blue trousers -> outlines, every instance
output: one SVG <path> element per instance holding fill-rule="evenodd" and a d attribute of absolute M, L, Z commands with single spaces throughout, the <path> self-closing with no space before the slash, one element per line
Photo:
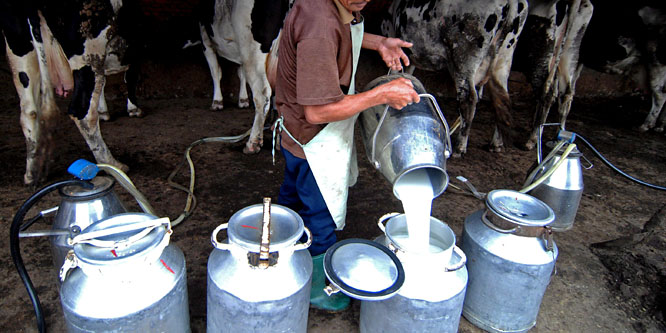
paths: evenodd
<path fill-rule="evenodd" d="M 277 203 L 287 207 L 298 213 L 302 218 L 306 227 L 312 232 L 313 239 L 312 244 L 309 248 L 311 255 L 315 256 L 323 253 L 336 242 L 336 237 L 335 232 L 336 226 L 316 182 L 307 160 L 295 156 L 283 148 L 281 150 L 286 161 L 283 183 L 280 188 Z"/>

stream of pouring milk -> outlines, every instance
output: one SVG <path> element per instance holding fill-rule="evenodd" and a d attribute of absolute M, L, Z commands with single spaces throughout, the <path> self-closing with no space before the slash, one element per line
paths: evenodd
<path fill-rule="evenodd" d="M 426 169 L 422 168 L 410 172 L 406 174 L 395 184 L 394 189 L 402 202 L 405 215 L 408 233 L 408 245 L 409 249 L 419 252 L 425 252 L 429 251 L 430 247 L 429 241 L 430 237 L 430 221 L 432 202 L 434 194 L 431 182 Z"/>

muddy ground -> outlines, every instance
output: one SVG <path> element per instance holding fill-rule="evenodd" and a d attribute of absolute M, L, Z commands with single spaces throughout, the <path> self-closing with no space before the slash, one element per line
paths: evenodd
<path fill-rule="evenodd" d="M 590 150 L 580 144 L 580 149 L 595 167 L 584 171 L 585 190 L 573 229 L 554 236 L 560 251 L 557 268 L 545 295 L 534 332 L 656 332 L 666 330 L 664 315 L 666 308 L 666 217 L 664 193 L 628 181 L 601 163 Z M 200 138 L 242 134 L 251 125 L 253 111 L 235 108 L 237 90 L 234 64 L 225 63 L 225 111 L 210 112 L 212 88 L 203 56 L 198 52 L 186 50 L 173 53 L 171 59 L 155 58 L 143 64 L 139 93 L 142 108 L 148 113 L 143 119 L 128 118 L 123 111 L 125 92 L 121 76 L 111 77 L 106 91 L 114 119 L 101 125 L 104 138 L 116 157 L 131 168 L 128 175 L 162 216 L 177 217 L 185 205 L 186 194 L 169 186 L 166 179 L 180 162 L 188 145 Z M 196 194 L 199 203 L 193 215 L 174 230 L 172 242 L 183 250 L 186 256 L 191 328 L 195 332 L 205 332 L 206 314 L 206 262 L 212 248 L 208 239 L 213 229 L 243 207 L 258 203 L 266 196 L 276 199 L 284 167 L 281 156 L 275 165 L 271 164 L 270 131 L 265 131 L 265 147 L 258 155 L 243 155 L 243 143 L 212 143 L 195 147 L 192 156 L 196 170 Z M 626 90 L 622 80 L 588 71 L 582 80 L 567 124 L 569 129 L 582 135 L 622 170 L 647 182 L 666 185 L 666 137 L 658 132 L 637 133 L 649 107 L 649 97 Z M 25 147 L 19 123 L 19 101 L 11 82 L 6 59 L 2 55 L 0 67 L 0 228 L 4 234 L 0 239 L 0 327 L 7 332 L 36 331 L 35 317 L 26 292 L 20 282 L 9 255 L 8 233 L 10 223 L 18 208 L 34 191 L 22 184 L 25 162 Z M 515 143 L 500 155 L 486 151 L 493 124 L 493 114 L 487 101 L 480 102 L 467 153 L 463 158 L 448 160 L 447 169 L 454 185 L 461 185 L 454 178 L 462 174 L 484 193 L 494 189 L 519 189 L 537 154 L 520 148 L 528 133 L 534 105 L 530 91 L 519 73 L 510 80 L 515 119 Z M 386 212 L 402 212 L 401 204 L 392 194 L 390 186 L 368 163 L 362 141 L 358 140 L 360 180 L 350 191 L 347 227 L 339 233 L 339 239 L 354 237 L 372 239 L 380 234 L 375 221 Z M 27 239 L 22 241 L 23 257 L 43 304 L 49 331 L 64 331 L 64 321 L 53 276 L 50 253 L 46 239 Z M 77 158 L 92 159 L 92 155 L 73 123 L 63 114 L 56 133 L 57 147 L 52 161 L 48 182 L 67 179 L 66 167 Z M 433 216 L 449 224 L 460 238 L 465 217 L 484 206 L 483 201 L 455 192 L 452 188 L 433 201 Z M 355 300 L 352 307 L 338 315 L 310 310 L 309 330 L 313 332 L 350 332 L 358 330 L 360 302 Z M 427 90 L 437 96 L 447 119 L 451 122 L 458 116 L 450 86 L 441 75 L 416 71 L 415 75 L 420 78 Z M 377 57 L 363 53 L 359 87 L 385 72 Z M 57 205 L 60 199 L 54 194 L 42 200 L 33 212 Z M 138 205 L 118 186 L 115 190 L 131 210 L 139 211 Z M 480 331 L 463 318 L 460 323 L 460 332 Z M 175 180 L 187 185 L 186 172 L 181 172 Z M 619 238 L 623 240 L 602 247 L 593 245 Z M 59 103 L 64 111 L 67 100 Z"/>

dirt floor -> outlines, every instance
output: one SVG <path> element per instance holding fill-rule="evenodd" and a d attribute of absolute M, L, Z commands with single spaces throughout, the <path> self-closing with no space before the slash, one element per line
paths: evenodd
<path fill-rule="evenodd" d="M 534 332 L 657 332 L 666 330 L 666 222 L 666 194 L 631 182 L 602 164 L 588 148 L 578 145 L 595 167 L 584 171 L 585 189 L 573 230 L 554 235 L 560 252 L 554 275 L 545 295 Z M 123 112 L 124 90 L 121 77 L 110 77 L 107 93 L 114 120 L 101 124 L 104 138 L 116 157 L 131 168 L 128 175 L 162 216 L 177 217 L 185 205 L 186 194 L 169 186 L 166 179 L 180 162 L 188 145 L 200 138 L 242 134 L 251 124 L 254 112 L 236 108 L 237 81 L 233 65 L 226 62 L 225 111 L 210 112 L 212 89 L 207 68 L 201 54 L 193 51 L 185 51 L 172 59 L 144 63 L 139 95 L 146 117 L 132 120 Z M 265 147 L 258 155 L 243 155 L 244 142 L 232 144 L 214 143 L 198 146 L 191 151 L 197 175 L 195 192 L 200 203 L 193 215 L 173 231 L 172 242 L 184 251 L 186 257 L 191 327 L 194 332 L 204 332 L 206 320 L 206 263 L 212 248 L 208 238 L 216 226 L 227 221 L 234 212 L 261 201 L 266 195 L 276 200 L 285 161 L 280 156 L 274 166 L 271 162 L 271 132 L 265 131 Z M 649 98 L 643 95 L 606 96 L 589 94 L 575 99 L 567 128 L 582 135 L 620 169 L 647 182 L 666 185 L 666 137 L 658 132 L 638 133 L 636 129 L 642 122 L 649 107 Z M 19 102 L 3 55 L 0 66 L 0 226 L 6 236 L 0 237 L 0 303 L 0 327 L 7 332 L 36 332 L 35 315 L 9 256 L 8 232 L 11 221 L 18 208 L 35 190 L 22 184 L 25 162 L 25 147 L 19 123 Z M 461 175 L 467 178 L 482 192 L 497 189 L 520 189 L 537 153 L 519 149 L 528 133 L 534 103 L 520 75 L 513 75 L 511 85 L 515 116 L 515 143 L 503 154 L 489 153 L 486 148 L 492 134 L 493 114 L 487 101 L 481 102 L 474 123 L 468 152 L 463 158 L 448 160 L 447 170 L 454 185 L 461 185 L 454 177 Z M 339 233 L 339 240 L 352 237 L 372 239 L 381 234 L 375 222 L 385 213 L 402 211 L 401 203 L 392 195 L 390 184 L 368 163 L 362 141 L 358 140 L 360 182 L 350 190 L 347 227 Z M 53 332 L 64 331 L 64 324 L 47 239 L 22 239 L 23 256 L 44 307 L 48 329 Z M 57 143 L 48 182 L 69 178 L 65 170 L 70 163 L 79 158 L 92 159 L 92 155 L 73 123 L 63 114 L 56 135 Z M 483 207 L 483 201 L 451 190 L 434 199 L 432 215 L 449 224 L 460 239 L 465 217 Z M 308 324 L 310 332 L 350 332 L 358 330 L 360 302 L 355 300 L 352 307 L 342 313 L 332 314 L 311 310 Z M 441 75 L 416 71 L 415 75 L 420 78 L 427 90 L 437 96 L 449 122 L 458 117 L 451 90 Z M 376 57 L 364 55 L 359 87 L 385 72 Z M 41 201 L 31 214 L 59 203 L 59 197 L 55 193 Z M 116 192 L 132 211 L 141 210 L 127 193 L 117 186 Z M 594 91 L 595 85 L 608 77 L 592 73 L 584 90 Z M 464 318 L 460 322 L 460 332 L 480 332 Z M 187 185 L 186 172 L 181 172 L 176 180 Z M 65 111 L 66 101 L 61 101 L 61 108 Z"/>

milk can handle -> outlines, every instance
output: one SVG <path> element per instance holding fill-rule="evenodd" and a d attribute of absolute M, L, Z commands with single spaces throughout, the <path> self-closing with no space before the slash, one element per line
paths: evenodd
<path fill-rule="evenodd" d="M 488 227 L 493 230 L 500 233 L 507 234 L 511 234 L 515 233 L 518 229 L 517 227 L 510 229 L 502 229 L 493 224 L 487 217 L 487 209 L 483 214 L 481 218 L 482 222 Z"/>
<path fill-rule="evenodd" d="M 419 98 L 425 98 L 429 99 L 435 108 L 436 111 L 445 128 L 446 132 L 446 145 L 447 143 L 445 154 L 446 158 L 450 157 L 452 153 L 452 147 L 450 139 L 450 131 L 449 126 L 443 115 L 443 114 L 434 96 L 430 94 L 425 93 L 423 94 L 419 94 Z"/>
<path fill-rule="evenodd" d="M 371 156 L 371 162 L 376 169 L 379 169 L 380 165 L 378 161 L 376 160 L 375 156 L 376 144 L 376 140 L 380 129 L 386 117 L 389 107 L 389 105 L 386 105 L 381 117 L 375 130 L 372 137 Z"/>
<path fill-rule="evenodd" d="M 453 244 L 453 252 L 455 252 L 460 258 L 459 262 L 451 266 L 447 266 L 444 270 L 448 272 L 458 270 L 465 266 L 467 260 L 466 256 L 462 250 L 457 246 Z"/>
<path fill-rule="evenodd" d="M 217 241 L 217 235 L 220 231 L 228 228 L 228 223 L 222 223 L 224 224 L 220 224 L 217 228 L 215 228 L 211 236 L 211 241 L 213 246 L 218 249 L 230 251 L 231 248 L 229 244 L 222 243 Z"/>
<path fill-rule="evenodd" d="M 399 215 L 399 213 L 395 212 L 391 213 L 388 213 L 379 218 L 378 222 L 377 222 L 380 229 L 384 234 L 386 233 L 385 229 L 384 222 L 385 221 L 391 218 Z"/>
<path fill-rule="evenodd" d="M 312 234 L 310 230 L 306 227 L 304 227 L 304 231 L 306 234 L 308 238 L 306 242 L 305 243 L 301 243 L 294 245 L 293 250 L 296 251 L 302 250 L 306 249 L 310 247 L 312 243 Z"/>

